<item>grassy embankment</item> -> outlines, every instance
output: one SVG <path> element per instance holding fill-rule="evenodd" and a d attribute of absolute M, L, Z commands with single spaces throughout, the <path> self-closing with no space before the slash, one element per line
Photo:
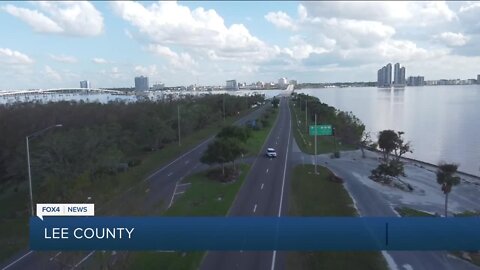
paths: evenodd
<path fill-rule="evenodd" d="M 299 147 L 304 153 L 313 154 L 315 153 L 315 136 L 310 136 L 307 129 L 310 125 L 314 125 L 314 122 L 305 123 L 305 114 L 298 106 L 294 106 L 294 103 L 288 102 L 292 113 L 292 127 L 294 136 Z M 335 151 L 334 137 L 330 136 L 317 136 L 317 154 L 332 153 Z M 338 151 L 352 150 L 356 149 L 355 146 L 348 145 L 342 144 L 337 138 L 336 142 Z"/>
<path fill-rule="evenodd" d="M 157 169 L 167 164 L 176 157 L 187 151 L 209 137 L 218 133 L 222 126 L 232 124 L 241 117 L 253 111 L 253 109 L 242 112 L 239 116 L 233 117 L 227 117 L 224 123 L 221 121 L 209 125 L 203 129 L 183 138 L 180 146 L 176 142 L 166 145 L 162 150 L 143 154 L 137 158 L 143 161 L 137 166 L 130 169 L 126 172 L 118 174 L 97 184 L 96 189 L 96 194 L 92 194 L 93 201 L 96 205 L 96 213 L 102 215 L 140 215 L 147 214 L 144 208 L 137 207 L 139 202 L 143 199 L 146 187 L 146 183 L 141 180 L 146 178 Z M 0 224 L 0 262 L 9 258 L 16 253 L 28 247 L 28 217 L 20 215 L 4 218 Z M 13 186 L 0 194 L 0 213 L 14 213 L 20 211 L 18 209 L 23 209 L 28 194 L 27 183 L 25 182 L 24 187 L 20 187 L 18 191 L 14 192 Z"/>
<path fill-rule="evenodd" d="M 291 191 L 289 203 L 289 215 L 294 216 L 357 216 L 358 214 L 353 206 L 353 202 L 348 193 L 341 183 L 334 182 L 329 179 L 331 172 L 324 167 L 318 167 L 319 174 L 315 176 L 313 164 L 304 166 L 298 166 L 293 169 L 291 184 Z M 334 269 L 366 269 L 370 270 L 375 269 L 387 269 L 386 263 L 380 252 L 289 252 L 287 256 L 286 263 L 287 269 Z"/>
<path fill-rule="evenodd" d="M 239 167 L 240 173 L 238 177 L 234 182 L 228 183 L 223 183 L 215 181 L 207 177 L 207 172 L 201 172 L 185 178 L 181 183 L 191 183 L 185 193 L 175 201 L 174 205 L 163 213 L 155 213 L 164 216 L 225 216 L 250 169 L 250 165 L 242 164 Z M 198 269 L 205 252 L 130 252 L 122 254 L 125 266 L 127 269 Z M 265 119 L 267 120 L 266 124 L 262 129 L 258 130 L 252 131 L 252 137 L 247 141 L 248 155 L 253 154 L 258 154 L 272 128 L 275 124 L 278 118 L 278 110 L 272 110 Z M 95 256 L 94 264 L 101 266 L 105 266 L 106 262 L 111 260 L 110 256 L 102 253 L 97 253 Z"/>

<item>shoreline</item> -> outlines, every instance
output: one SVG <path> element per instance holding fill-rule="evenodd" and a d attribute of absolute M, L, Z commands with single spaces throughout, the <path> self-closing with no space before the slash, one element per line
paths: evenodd
<path fill-rule="evenodd" d="M 413 163 L 419 163 L 423 165 L 432 166 L 430 167 L 438 168 L 438 165 L 424 161 L 412 158 L 406 157 L 401 157 L 402 160 L 412 162 L 416 167 L 417 165 Z M 480 175 L 476 175 L 466 172 L 459 170 L 458 169 L 457 174 L 473 178 L 480 181 Z M 365 147 L 365 150 L 372 151 L 370 152 L 375 152 L 380 154 L 382 153 L 380 150 L 371 148 L 372 147 Z"/>

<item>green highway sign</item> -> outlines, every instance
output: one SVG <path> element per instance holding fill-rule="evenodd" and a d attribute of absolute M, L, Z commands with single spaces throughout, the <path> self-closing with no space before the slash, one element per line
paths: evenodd
<path fill-rule="evenodd" d="M 332 126 L 330 125 L 311 125 L 309 128 L 309 135 L 313 136 L 317 135 L 318 136 L 332 136 L 333 134 Z"/>

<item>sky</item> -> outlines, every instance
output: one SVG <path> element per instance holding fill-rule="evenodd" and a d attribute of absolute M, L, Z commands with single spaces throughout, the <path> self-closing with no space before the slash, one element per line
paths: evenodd
<path fill-rule="evenodd" d="M 151 83 L 160 82 L 169 86 L 197 84 L 202 85 L 224 85 L 226 80 L 235 79 L 240 82 L 275 81 L 282 77 L 307 82 L 375 81 L 378 69 L 388 63 L 399 63 L 406 68 L 406 76 L 425 76 L 426 80 L 447 78 L 474 79 L 480 71 L 480 2 L 402 2 L 398 1 L 346 2 L 323 1 L 319 2 L 270 1 L 266 2 L 245 1 L 117 2 L 0 2 L 0 89 L 79 87 L 79 80 L 89 80 L 93 87 L 130 87 L 134 85 L 134 76 L 147 75 Z"/>

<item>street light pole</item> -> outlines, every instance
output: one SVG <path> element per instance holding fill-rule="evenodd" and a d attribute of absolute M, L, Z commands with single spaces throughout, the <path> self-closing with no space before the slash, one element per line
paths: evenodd
<path fill-rule="evenodd" d="M 34 216 L 34 212 L 33 193 L 32 183 L 31 170 L 30 158 L 29 143 L 29 138 L 32 137 L 32 138 L 41 134 L 52 128 L 61 127 L 64 125 L 60 124 L 55 124 L 57 125 L 50 126 L 46 128 L 39 131 L 35 132 L 30 135 L 26 136 L 26 141 L 27 161 L 28 170 L 29 186 L 30 205 L 31 207 L 31 215 Z"/>
<path fill-rule="evenodd" d="M 30 202 L 31 210 L 31 215 L 34 216 L 33 196 L 32 186 L 31 171 L 30 159 L 29 148 L 29 136 L 26 136 L 26 142 L 27 160 L 28 169 L 29 187 Z"/>
<path fill-rule="evenodd" d="M 223 121 L 225 124 L 225 93 L 223 96 Z"/>
<path fill-rule="evenodd" d="M 314 123 L 315 131 L 315 138 L 314 136 L 315 140 L 315 166 L 313 167 L 315 167 L 314 171 L 315 169 L 315 174 L 317 174 L 317 114 L 315 114 L 315 125 Z"/>
<path fill-rule="evenodd" d="M 307 134 L 309 130 L 308 121 L 307 114 L 308 104 L 307 100 L 305 100 L 305 107 L 306 105 L 305 110 L 305 123 L 307 131 Z"/>
<path fill-rule="evenodd" d="M 181 139 L 180 124 L 180 105 L 177 105 L 177 109 L 178 117 L 177 116 L 178 122 L 177 124 L 178 128 L 178 143 L 180 147 L 181 143 Z"/>

